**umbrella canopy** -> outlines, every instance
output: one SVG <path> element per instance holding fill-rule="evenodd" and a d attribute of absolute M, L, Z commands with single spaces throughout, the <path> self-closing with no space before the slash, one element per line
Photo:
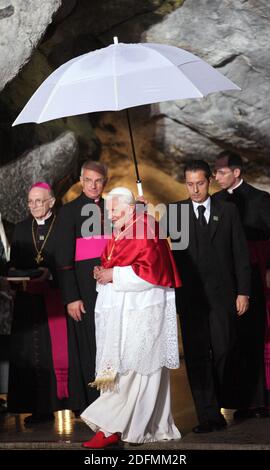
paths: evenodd
<path fill-rule="evenodd" d="M 138 194 L 142 195 L 142 188 L 138 168 L 129 116 L 128 108 L 141 105 L 173 100 L 196 98 L 201 98 L 213 92 L 231 90 L 241 90 L 238 86 L 195 55 L 177 47 L 162 44 L 146 43 L 127 44 L 118 42 L 116 36 L 112 45 L 79 56 L 67 62 L 54 71 L 41 85 L 33 95 L 12 125 L 30 122 L 40 123 L 63 117 L 99 111 L 115 111 L 126 109 L 134 163 L 137 178 Z"/>
<path fill-rule="evenodd" d="M 147 43 L 126 44 L 117 42 L 109 46 L 77 57 L 64 64 L 57 69 L 42 83 L 12 125 L 30 122 L 40 123 L 62 117 L 100 111 L 116 111 L 135 106 L 165 101 L 192 98 L 201 98 L 213 92 L 228 90 L 240 90 L 239 87 L 198 57 L 182 49 L 170 45 Z"/>

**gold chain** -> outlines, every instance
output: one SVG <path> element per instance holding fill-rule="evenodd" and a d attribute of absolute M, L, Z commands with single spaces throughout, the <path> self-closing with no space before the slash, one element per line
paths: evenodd
<path fill-rule="evenodd" d="M 37 246 L 36 239 L 34 231 L 34 224 L 35 220 L 33 217 L 32 224 L 32 236 L 34 245 L 37 255 L 35 258 L 35 260 L 39 265 L 44 259 L 44 257 L 42 255 L 42 251 L 45 245 L 50 234 L 56 218 L 55 214 L 54 217 L 50 225 L 49 229 L 45 238 L 40 249 L 38 250 Z"/>
<path fill-rule="evenodd" d="M 113 242 L 113 244 L 110 252 L 107 258 L 108 261 L 110 261 L 112 256 L 112 254 L 114 250 L 116 241 L 133 225 L 134 225 L 139 218 L 138 216 L 133 222 L 126 227 L 126 229 L 119 233 L 115 238 Z"/>

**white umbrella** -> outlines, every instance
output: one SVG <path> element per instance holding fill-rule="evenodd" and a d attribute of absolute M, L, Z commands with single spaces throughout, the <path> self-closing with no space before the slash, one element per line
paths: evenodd
<path fill-rule="evenodd" d="M 144 43 L 128 44 L 120 43 L 114 37 L 114 44 L 77 57 L 64 64 L 54 71 L 41 85 L 33 95 L 12 125 L 30 122 L 40 123 L 62 117 L 100 111 L 116 111 L 140 105 L 173 100 L 196 98 L 201 98 L 213 92 L 229 90 L 241 90 L 235 84 L 197 56 L 177 47 L 162 44 Z M 137 177 L 137 183 L 141 183 L 138 171 L 133 140 L 129 121 L 129 126 L 134 160 Z M 138 189 L 140 194 L 142 190 L 139 184 Z"/>

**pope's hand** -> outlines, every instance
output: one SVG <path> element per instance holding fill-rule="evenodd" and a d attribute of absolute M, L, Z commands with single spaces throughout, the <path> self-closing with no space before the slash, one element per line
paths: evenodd
<path fill-rule="evenodd" d="M 98 270 L 96 277 L 98 283 L 104 285 L 108 284 L 108 283 L 113 281 L 113 268 L 107 268 L 109 269 L 101 268 L 102 269 Z"/>
<path fill-rule="evenodd" d="M 94 279 L 97 279 L 98 272 L 103 268 L 100 266 L 95 266 L 93 270 L 93 275 Z"/>

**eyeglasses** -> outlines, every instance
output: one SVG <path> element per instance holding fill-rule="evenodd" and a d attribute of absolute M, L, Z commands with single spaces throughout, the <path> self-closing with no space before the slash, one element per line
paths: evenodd
<path fill-rule="evenodd" d="M 29 207 L 35 207 L 33 206 L 41 207 L 43 206 L 45 202 L 53 198 L 48 198 L 43 200 L 41 199 L 36 199 L 35 201 L 31 200 L 27 200 L 29 201 L 27 203 Z"/>
<path fill-rule="evenodd" d="M 102 178 L 98 178 L 100 179 L 93 180 L 89 178 L 85 177 L 84 179 L 83 177 L 83 182 L 92 186 L 97 185 L 103 185 L 104 183 L 104 179 Z"/>

